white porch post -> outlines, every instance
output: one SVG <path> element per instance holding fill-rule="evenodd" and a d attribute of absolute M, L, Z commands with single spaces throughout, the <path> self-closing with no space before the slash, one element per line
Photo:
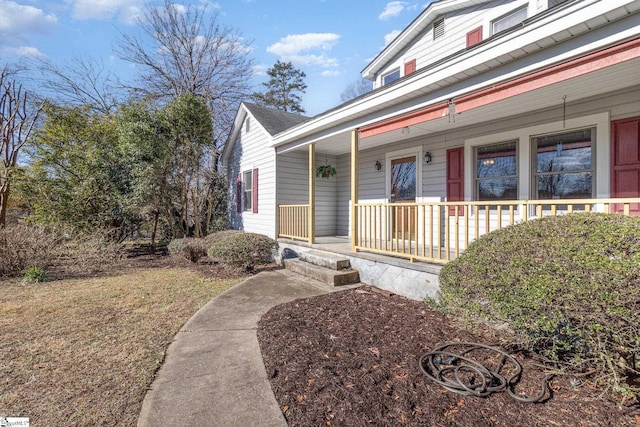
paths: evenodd
<path fill-rule="evenodd" d="M 356 203 L 358 203 L 358 161 L 359 139 L 359 130 L 355 129 L 351 131 L 351 251 L 356 252 L 357 241 L 358 219 Z"/>
<path fill-rule="evenodd" d="M 309 144 L 309 172 L 308 170 L 309 177 L 309 200 L 308 223 L 308 242 L 312 245 L 315 241 L 315 144 Z"/>

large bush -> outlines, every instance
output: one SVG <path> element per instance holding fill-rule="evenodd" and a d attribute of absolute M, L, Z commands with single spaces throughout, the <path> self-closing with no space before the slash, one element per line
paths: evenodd
<path fill-rule="evenodd" d="M 16 225 L 0 228 L 0 277 L 14 277 L 21 276 L 25 270 L 31 267 L 35 267 L 46 270 L 59 255 L 59 246 L 64 239 L 61 233 L 54 230 L 39 226 Z"/>
<path fill-rule="evenodd" d="M 29 269 L 34 268 L 44 272 L 50 269 L 54 269 L 65 274 L 84 274 L 99 271 L 103 271 L 117 264 L 121 259 L 123 254 L 122 245 L 112 240 L 108 232 L 99 230 L 85 234 L 75 234 L 52 227 L 46 227 L 29 224 L 5 227 L 0 230 L 0 277 L 16 277 L 21 276 Z"/>
<path fill-rule="evenodd" d="M 193 262 L 197 262 L 201 258 L 207 255 L 206 243 L 204 239 L 196 238 L 182 238 L 178 239 L 174 239 L 168 244 L 167 249 L 170 254 L 174 256 L 181 256 Z"/>
<path fill-rule="evenodd" d="M 211 258 L 215 258 L 222 262 L 243 267 L 245 270 L 249 271 L 253 269 L 255 265 L 270 263 L 273 259 L 273 255 L 277 247 L 276 241 L 264 235 L 254 233 L 236 232 L 227 232 L 214 233 L 206 238 L 210 243 L 208 254 Z"/>
<path fill-rule="evenodd" d="M 638 391 L 636 364 L 640 366 L 640 218 L 609 214 L 590 214 L 580 213 L 529 221 L 487 234 L 476 241 L 457 259 L 443 267 L 440 276 L 439 304 L 452 313 L 470 319 L 479 319 L 510 326 L 519 343 L 560 363 L 564 368 L 593 373 L 596 380 L 625 395 Z"/>

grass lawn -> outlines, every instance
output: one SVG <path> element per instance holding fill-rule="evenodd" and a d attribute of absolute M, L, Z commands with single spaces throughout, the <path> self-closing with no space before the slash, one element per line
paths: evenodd
<path fill-rule="evenodd" d="M 32 426 L 80 425 L 85 426 L 136 425 L 144 395 L 163 359 L 165 350 L 177 331 L 200 307 L 242 279 L 206 279 L 197 272 L 181 268 L 159 268 L 154 269 L 130 270 L 115 276 L 104 276 L 85 279 L 61 280 L 38 284 L 23 284 L 16 280 L 0 282 L 0 416 L 29 417 Z"/>

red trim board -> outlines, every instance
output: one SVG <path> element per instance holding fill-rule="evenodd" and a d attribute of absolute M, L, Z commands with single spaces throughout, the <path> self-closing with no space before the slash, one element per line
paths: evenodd
<path fill-rule="evenodd" d="M 528 92 L 590 73 L 608 67 L 640 57 L 640 37 L 627 42 L 592 53 L 543 70 L 466 95 L 455 99 L 456 113 L 460 113 Z M 360 128 L 360 138 L 366 138 L 420 123 L 430 121 L 449 115 L 448 104 L 444 102 Z"/>

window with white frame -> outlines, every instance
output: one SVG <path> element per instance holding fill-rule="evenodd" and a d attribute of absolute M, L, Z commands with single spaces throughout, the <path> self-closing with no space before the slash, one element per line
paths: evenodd
<path fill-rule="evenodd" d="M 589 128 L 540 136 L 532 137 L 535 167 L 534 171 L 534 199 L 585 199 L 592 198 L 594 194 L 594 173 L 593 150 L 595 134 L 595 128 Z"/>
<path fill-rule="evenodd" d="M 252 190 L 253 179 L 252 170 L 243 172 L 243 199 L 244 203 L 243 207 L 244 211 L 252 211 L 252 205 L 253 197 Z"/>
<path fill-rule="evenodd" d="M 491 34 L 496 34 L 500 32 L 510 28 L 524 21 L 527 17 L 527 6 L 525 5 L 506 14 L 492 21 L 491 22 Z"/>
<path fill-rule="evenodd" d="M 475 191 L 476 200 L 484 201 L 495 200 L 517 200 L 518 196 L 517 153 L 517 140 L 475 147 Z"/>
<path fill-rule="evenodd" d="M 383 83 L 383 85 L 386 85 L 400 78 L 400 69 L 397 69 L 387 74 L 383 75 L 382 79 Z"/>

